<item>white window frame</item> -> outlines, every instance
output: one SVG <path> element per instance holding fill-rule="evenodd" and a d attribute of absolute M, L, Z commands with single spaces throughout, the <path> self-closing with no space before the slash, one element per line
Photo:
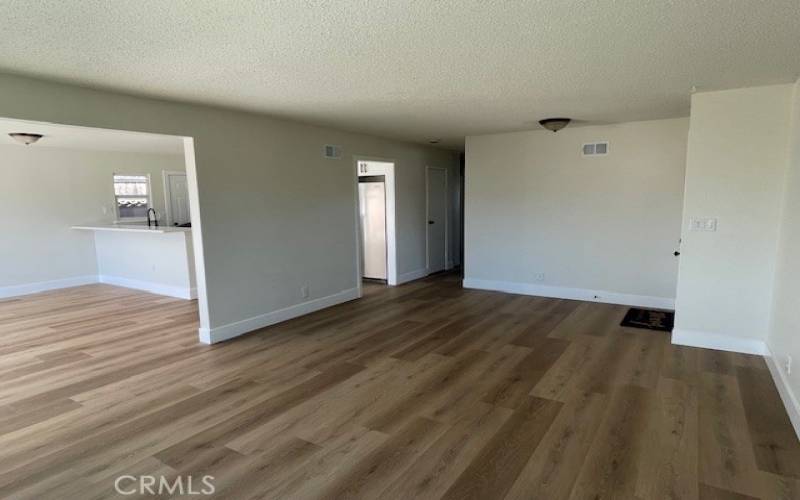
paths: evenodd
<path fill-rule="evenodd" d="M 153 208 L 153 199 L 152 186 L 150 174 L 138 173 L 122 173 L 116 172 L 112 174 L 112 186 L 113 206 L 115 217 L 115 223 L 139 222 L 143 222 L 148 219 L 145 217 L 122 217 L 119 210 L 118 197 L 115 190 L 115 176 L 138 176 L 145 177 L 147 181 L 147 209 Z"/>

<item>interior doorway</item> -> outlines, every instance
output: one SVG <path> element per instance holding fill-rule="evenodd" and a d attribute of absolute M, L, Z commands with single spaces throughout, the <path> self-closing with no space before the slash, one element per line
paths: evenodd
<path fill-rule="evenodd" d="M 390 160 L 360 157 L 356 158 L 357 202 L 358 283 L 360 288 L 362 280 L 367 280 L 394 285 L 398 283 L 397 272 L 395 208 L 395 181 L 394 162 Z"/>
<path fill-rule="evenodd" d="M 444 271 L 447 266 L 447 233 L 448 229 L 447 210 L 447 169 L 434 167 L 426 167 L 426 199 L 427 215 L 426 224 L 427 270 L 428 274 Z"/>
<path fill-rule="evenodd" d="M 387 266 L 385 180 L 385 175 L 376 175 L 374 176 L 359 176 L 359 201 L 362 247 L 361 258 L 362 278 L 387 282 Z"/>
<path fill-rule="evenodd" d="M 458 244 L 457 251 L 460 267 L 459 272 L 463 280 L 465 267 L 464 254 L 464 234 L 465 206 L 465 153 L 459 153 L 459 174 L 458 207 Z"/>
<path fill-rule="evenodd" d="M 191 227 L 191 220 L 189 208 L 187 176 L 185 172 L 177 171 L 164 171 L 165 208 L 166 212 L 167 224 L 172 226 Z"/>
<path fill-rule="evenodd" d="M 172 317 L 171 307 L 180 312 L 174 316 L 185 328 L 178 329 L 176 335 L 199 331 L 201 342 L 210 343 L 208 336 L 209 324 L 193 138 L 189 137 L 49 123 L 0 117 L 0 172 L 5 182 L 0 185 L 0 199 L 9 200 L 7 231 L 14 243 L 0 248 L 0 298 L 23 303 L 40 300 L 39 292 L 47 292 L 47 300 L 94 304 L 101 301 L 106 308 L 123 307 L 126 302 L 148 303 L 148 313 L 156 314 L 166 308 L 165 317 Z M 104 314 L 102 308 L 75 306 L 73 321 L 93 321 Z M 194 227 L 170 227 L 184 222 L 192 221 Z"/>

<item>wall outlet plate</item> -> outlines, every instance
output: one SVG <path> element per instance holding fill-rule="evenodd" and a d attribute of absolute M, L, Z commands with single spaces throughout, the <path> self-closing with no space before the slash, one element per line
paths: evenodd
<path fill-rule="evenodd" d="M 785 366 L 785 370 L 788 376 L 791 374 L 792 362 L 792 358 L 791 354 L 786 356 Z"/>
<path fill-rule="evenodd" d="M 302 298 L 308 298 L 309 296 L 309 289 L 308 285 L 303 285 L 300 290 Z"/>
<path fill-rule="evenodd" d="M 718 220 L 717 218 L 701 217 L 691 217 L 689 223 L 689 230 L 694 231 L 713 232 L 717 231 Z"/>
<path fill-rule="evenodd" d="M 534 274 L 534 280 L 538 282 L 544 281 L 545 279 L 545 274 L 543 273 L 538 273 Z"/>

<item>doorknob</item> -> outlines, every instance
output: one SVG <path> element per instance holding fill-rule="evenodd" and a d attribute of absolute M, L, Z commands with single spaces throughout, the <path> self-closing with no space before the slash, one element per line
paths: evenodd
<path fill-rule="evenodd" d="M 434 221 L 430 220 L 428 220 L 428 224 L 431 225 L 435 223 Z"/>
<path fill-rule="evenodd" d="M 677 257 L 678 256 L 680 256 L 680 252 L 679 251 L 675 251 L 673 255 Z"/>

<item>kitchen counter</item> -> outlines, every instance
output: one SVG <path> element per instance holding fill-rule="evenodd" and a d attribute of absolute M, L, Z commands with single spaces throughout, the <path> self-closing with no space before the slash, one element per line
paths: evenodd
<path fill-rule="evenodd" d="M 80 225 L 72 226 L 72 229 L 82 230 L 103 231 L 130 232 L 139 232 L 161 234 L 165 233 L 184 232 L 190 232 L 191 228 L 171 226 L 148 226 L 145 224 L 97 224 L 93 225 Z"/>
<path fill-rule="evenodd" d="M 89 232 L 94 241 L 99 282 L 148 291 L 154 293 L 187 299 L 196 298 L 196 282 L 191 228 L 126 224 L 73 225 L 71 229 Z"/>

